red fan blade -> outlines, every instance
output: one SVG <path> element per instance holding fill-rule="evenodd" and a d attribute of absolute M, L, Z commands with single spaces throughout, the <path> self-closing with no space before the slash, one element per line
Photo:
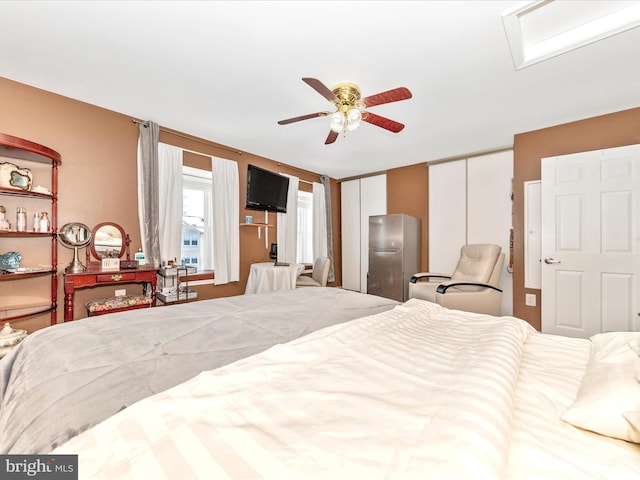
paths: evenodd
<path fill-rule="evenodd" d="M 393 120 L 368 112 L 362 116 L 362 120 L 368 123 L 372 124 L 390 131 L 394 133 L 400 132 L 406 126 L 402 124 Z"/>
<path fill-rule="evenodd" d="M 403 87 L 398 88 L 383 92 L 367 97 L 362 100 L 365 103 L 366 107 L 370 107 L 382 104 L 394 102 L 408 99 L 412 98 L 412 94 L 407 88 Z"/>
<path fill-rule="evenodd" d="M 291 118 L 283 120 L 276 122 L 280 125 L 284 125 L 300 121 L 329 115 L 332 112 L 318 112 L 314 113 Z"/>
<path fill-rule="evenodd" d="M 325 144 L 330 144 L 335 142 L 338 137 L 339 133 L 332 130 L 331 130 L 325 142 Z"/>
<path fill-rule="evenodd" d="M 306 77 L 301 79 L 328 100 L 334 103 L 338 102 L 339 100 L 333 92 L 319 80 L 312 78 Z"/>

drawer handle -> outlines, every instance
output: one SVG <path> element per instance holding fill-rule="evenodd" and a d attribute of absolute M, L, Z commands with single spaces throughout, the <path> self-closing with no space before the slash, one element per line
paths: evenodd
<path fill-rule="evenodd" d="M 111 277 L 113 281 L 117 281 L 116 282 L 121 280 L 122 279 L 122 275 L 118 274 L 116 275 L 112 275 L 112 277 Z"/>

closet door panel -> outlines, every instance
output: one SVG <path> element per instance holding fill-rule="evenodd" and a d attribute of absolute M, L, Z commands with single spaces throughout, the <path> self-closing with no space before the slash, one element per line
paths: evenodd
<path fill-rule="evenodd" d="M 387 203 L 386 186 L 386 175 L 377 175 L 360 179 L 360 230 L 361 234 L 360 265 L 361 270 L 360 285 L 360 291 L 366 294 L 368 269 L 369 227 L 369 216 L 374 215 L 382 215 L 387 213 L 386 207 Z"/>
<path fill-rule="evenodd" d="M 511 179 L 513 175 L 513 158 L 512 151 L 484 155 L 468 159 L 467 170 L 468 219 L 467 224 L 468 236 L 468 243 L 493 243 L 503 246 L 504 251 L 508 250 L 508 238 L 511 225 Z"/>
<path fill-rule="evenodd" d="M 466 194 L 466 160 L 457 160 L 429 166 L 429 258 L 428 271 L 438 273 L 450 273 L 454 270 L 459 258 L 461 246 L 467 243 L 466 234 L 467 199 Z"/>
<path fill-rule="evenodd" d="M 467 162 L 467 244 L 488 243 L 500 245 L 505 255 L 505 261 L 500 282 L 500 287 L 503 291 L 501 309 L 502 315 L 510 315 L 512 311 L 512 275 L 506 270 L 509 260 L 509 237 L 512 224 L 512 205 L 511 198 L 513 170 L 513 152 L 510 150 L 469 158 Z"/>
<path fill-rule="evenodd" d="M 356 291 L 360 291 L 360 247 L 361 243 L 360 236 L 360 180 L 345 181 L 341 183 L 341 225 L 342 257 L 342 284 L 343 288 Z"/>

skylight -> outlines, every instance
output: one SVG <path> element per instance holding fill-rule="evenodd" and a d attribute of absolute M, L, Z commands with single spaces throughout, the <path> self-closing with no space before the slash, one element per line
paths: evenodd
<path fill-rule="evenodd" d="M 640 26 L 640 1 L 599 1 L 537 0 L 521 2 L 513 9 L 502 14 L 503 22 L 511 50 L 515 68 L 519 69 L 636 27 Z"/>

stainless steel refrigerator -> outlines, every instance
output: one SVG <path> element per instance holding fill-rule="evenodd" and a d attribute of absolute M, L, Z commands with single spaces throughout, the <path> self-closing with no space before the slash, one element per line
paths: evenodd
<path fill-rule="evenodd" d="M 367 278 L 367 293 L 406 302 L 408 298 L 409 281 L 412 275 L 420 271 L 420 222 L 418 218 L 403 214 L 392 214 L 388 215 L 369 216 L 369 268 Z"/>

